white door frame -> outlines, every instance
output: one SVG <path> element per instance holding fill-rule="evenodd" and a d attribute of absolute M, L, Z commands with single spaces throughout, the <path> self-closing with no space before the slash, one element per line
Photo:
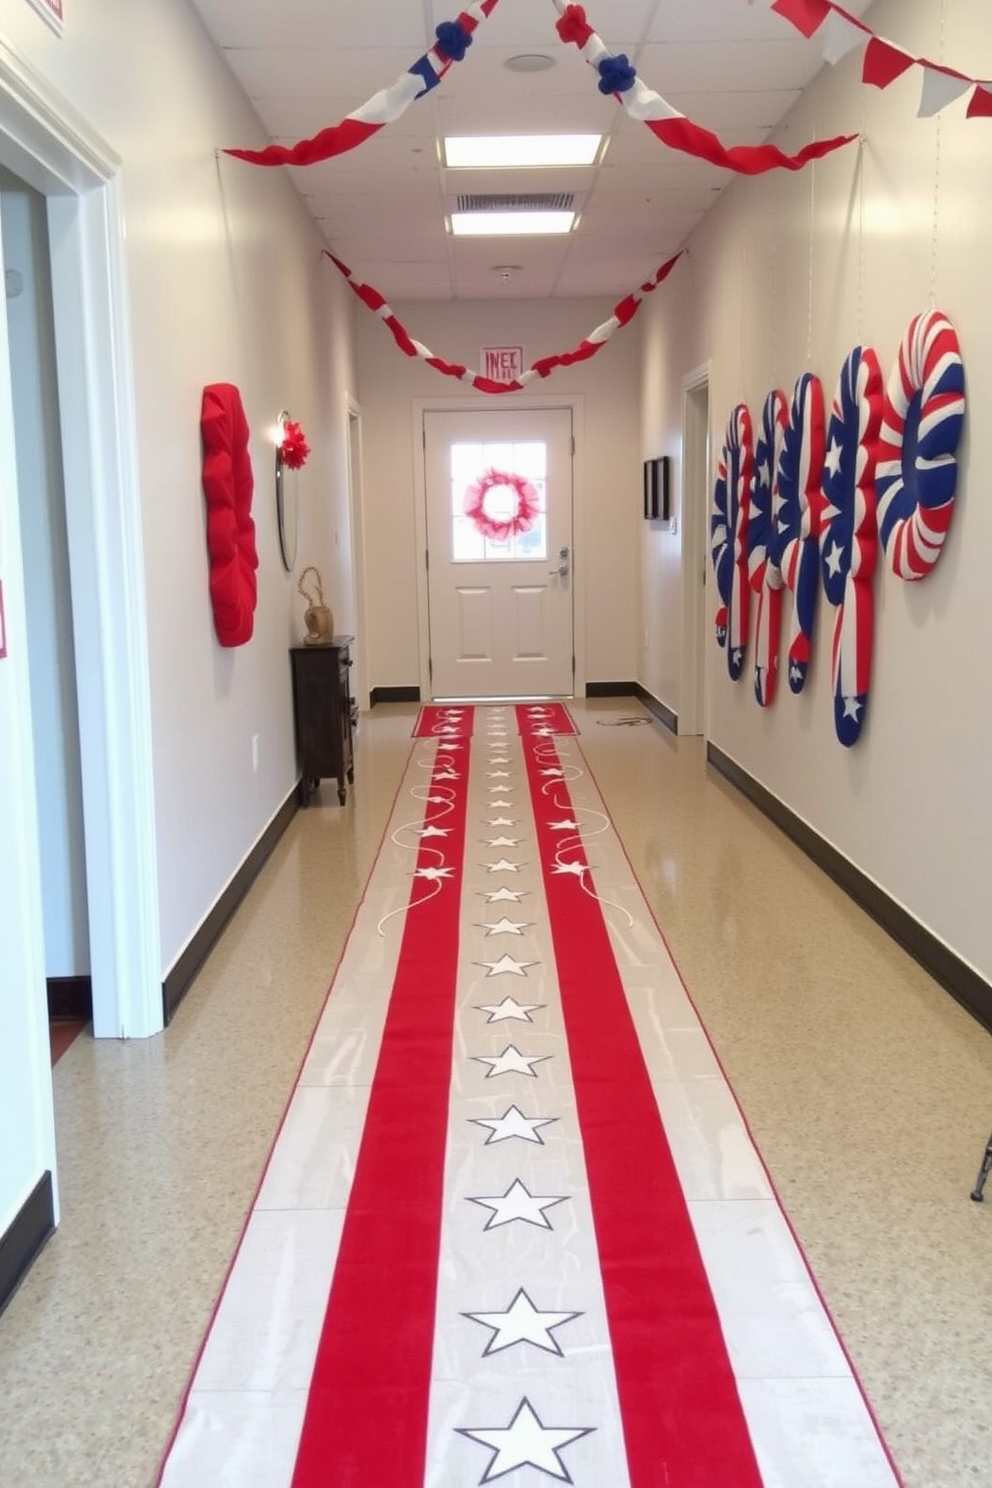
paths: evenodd
<path fill-rule="evenodd" d="M 119 156 L 19 54 L 0 38 L 0 161 L 47 198 L 76 664 L 95 1035 L 101 1037 L 148 1037 L 163 1027 L 150 697 L 133 376 Z M 13 446 L 12 409 L 0 406 L 0 442 Z"/>
<path fill-rule="evenodd" d="M 708 362 L 684 377 L 682 384 L 682 585 L 681 670 L 679 722 L 679 734 L 707 735 L 706 684 L 707 641 L 708 637 L 706 606 L 709 553 L 708 534 L 709 497 L 711 474 L 711 443 L 709 410 L 710 366 Z M 705 415 L 702 411 L 700 393 L 707 393 Z M 709 594 L 715 593 L 714 586 L 709 583 Z"/>
<path fill-rule="evenodd" d="M 575 696 L 584 697 L 586 680 L 586 643 L 585 639 L 586 593 L 585 579 L 586 569 L 585 536 L 586 493 L 584 474 L 584 398 L 580 395 L 555 397 L 550 395 L 523 397 L 517 394 L 476 395 L 459 397 L 415 398 L 412 407 L 413 431 L 417 593 L 419 675 L 420 697 L 426 701 L 431 697 L 428 577 L 426 562 L 427 542 L 426 489 L 424 455 L 424 415 L 428 412 L 462 412 L 567 409 L 571 411 L 574 448 L 572 464 L 572 532 L 573 546 L 572 565 L 574 673 Z"/>

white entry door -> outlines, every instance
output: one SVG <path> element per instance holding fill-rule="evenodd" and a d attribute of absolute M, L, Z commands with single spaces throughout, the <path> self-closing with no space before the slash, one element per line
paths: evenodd
<path fill-rule="evenodd" d="M 572 500 L 572 418 L 570 409 L 424 413 L 424 435 L 428 548 L 428 577 L 431 695 L 435 698 L 567 696 L 573 693 Z"/>

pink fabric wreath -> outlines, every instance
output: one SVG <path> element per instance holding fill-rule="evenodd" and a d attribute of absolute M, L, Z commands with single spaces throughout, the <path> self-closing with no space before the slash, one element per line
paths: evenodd
<path fill-rule="evenodd" d="M 531 529 L 540 512 L 540 496 L 534 485 L 524 477 L 490 468 L 467 488 L 464 498 L 464 513 L 485 538 L 495 542 L 504 542 Z M 493 516 L 486 510 L 486 497 L 492 490 L 500 488 L 512 490 L 516 496 L 516 512 L 507 518 Z"/>

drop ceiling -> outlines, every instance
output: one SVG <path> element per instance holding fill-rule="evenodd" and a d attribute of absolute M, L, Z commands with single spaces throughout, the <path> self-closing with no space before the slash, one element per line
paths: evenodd
<path fill-rule="evenodd" d="M 558 40 L 554 0 L 499 0 L 493 15 L 479 27 L 465 60 L 451 67 L 443 82 L 357 151 L 306 168 L 286 168 L 333 252 L 390 300 L 619 296 L 644 279 L 685 242 L 730 179 L 730 173 L 665 148 L 644 125 L 629 119 L 615 99 L 598 93 L 596 77 L 575 46 Z M 436 0 L 192 0 L 212 37 L 256 110 L 268 140 L 288 146 L 338 121 L 398 78 L 434 42 L 435 26 L 458 15 L 459 4 Z M 627 53 L 645 83 L 688 117 L 717 132 L 725 144 L 763 143 L 823 64 L 816 40 L 807 41 L 761 0 L 588 0 L 587 17 L 611 51 Z M 599 164 L 588 168 L 509 171 L 444 170 L 439 142 L 444 135 L 562 132 L 601 132 L 607 139 Z M 445 223 L 459 196 L 572 192 L 581 215 L 569 238 L 454 239 Z M 506 63 L 522 53 L 544 53 L 555 65 L 535 75 L 508 70 Z M 845 0 L 851 14 L 863 15 L 870 0 Z M 257 140 L 224 140 L 219 145 L 257 147 Z M 231 160 L 230 170 L 259 169 Z"/>

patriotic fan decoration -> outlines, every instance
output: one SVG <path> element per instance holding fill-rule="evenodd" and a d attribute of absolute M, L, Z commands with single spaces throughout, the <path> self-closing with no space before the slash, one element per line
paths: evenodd
<path fill-rule="evenodd" d="M 732 681 L 738 681 L 743 672 L 747 646 L 750 610 L 750 588 L 748 570 L 747 536 L 754 466 L 752 420 L 746 404 L 738 404 L 730 417 L 714 490 L 710 521 L 711 552 L 718 590 L 722 603 L 716 618 L 717 642 L 727 648 L 728 671 Z"/>
<path fill-rule="evenodd" d="M 796 383 L 781 458 L 778 486 L 778 510 L 770 542 L 770 559 L 780 568 L 793 601 L 789 625 L 788 676 L 790 689 L 795 695 L 803 692 L 811 660 L 818 581 L 818 546 L 822 505 L 821 486 L 824 457 L 825 425 L 825 402 L 821 380 L 811 373 L 804 373 Z"/>
<path fill-rule="evenodd" d="M 884 393 L 878 358 L 872 349 L 858 346 L 851 352 L 841 371 L 831 411 L 823 483 L 824 506 L 820 544 L 823 587 L 828 600 L 837 610 L 834 627 L 831 672 L 836 736 L 847 748 L 857 742 L 864 724 L 870 681 L 874 611 L 872 584 L 877 560 L 878 538 L 875 480 Z"/>
<path fill-rule="evenodd" d="M 761 431 L 756 446 L 754 476 L 747 536 L 750 587 L 759 595 L 756 627 L 755 696 L 760 706 L 768 707 L 773 703 L 777 689 L 784 579 L 780 563 L 780 545 L 775 542 L 775 530 L 782 499 L 780 489 L 780 466 L 789 419 L 789 401 L 781 390 L 772 390 L 764 403 Z"/>
<path fill-rule="evenodd" d="M 524 477 L 490 468 L 467 488 L 463 500 L 463 511 L 478 531 L 487 539 L 494 542 L 504 542 L 531 529 L 540 511 L 540 496 L 535 486 Z M 514 507 L 512 514 L 505 513 L 508 503 Z"/>
<path fill-rule="evenodd" d="M 904 337 L 888 383 L 882 425 L 877 484 L 879 532 L 889 566 L 895 575 L 910 582 L 929 575 L 940 556 L 953 513 L 957 474 L 956 452 L 961 438 L 965 408 L 964 372 L 957 335 L 949 319 L 937 310 L 916 316 Z"/>

